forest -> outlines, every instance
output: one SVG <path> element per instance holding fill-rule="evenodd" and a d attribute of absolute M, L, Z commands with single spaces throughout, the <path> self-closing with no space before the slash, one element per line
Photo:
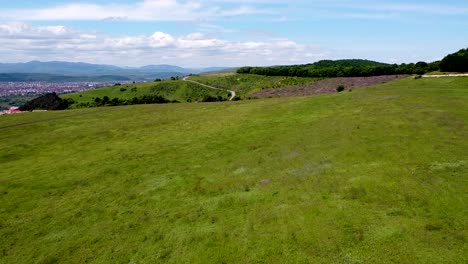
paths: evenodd
<path fill-rule="evenodd" d="M 286 76 L 309 77 L 359 77 L 385 75 L 406 74 L 423 74 L 427 72 L 435 71 L 439 70 L 439 62 L 425 63 L 427 62 L 421 62 L 405 64 L 387 64 L 373 61 L 356 59 L 349 60 L 323 60 L 311 64 L 284 66 L 260 67 L 240 67 L 237 72 L 270 76 Z"/>

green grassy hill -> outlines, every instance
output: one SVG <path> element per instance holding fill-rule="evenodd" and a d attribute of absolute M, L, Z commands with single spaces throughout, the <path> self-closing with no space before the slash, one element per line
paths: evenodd
<path fill-rule="evenodd" d="M 131 99 L 134 97 L 140 97 L 146 95 L 155 95 L 162 96 L 170 100 L 176 100 L 180 102 L 184 102 L 191 101 L 189 102 L 202 101 L 205 96 L 211 96 L 215 97 L 220 96 L 226 99 L 228 98 L 228 92 L 219 90 L 211 89 L 192 83 L 181 80 L 174 80 L 176 81 L 168 80 L 170 81 L 153 82 L 106 87 L 86 91 L 77 93 L 62 95 L 63 98 L 71 98 L 75 101 L 77 106 L 81 103 L 93 102 L 96 97 L 102 98 L 107 95 L 110 99 L 117 98 L 127 100 Z"/>
<path fill-rule="evenodd" d="M 0 118 L 0 263 L 338 263 L 467 263 L 466 243 L 467 239 L 468 111 L 468 77 L 431 79 L 407 79 L 350 92 L 303 97 L 265 99 L 218 103 L 141 105 L 19 114 Z"/>
<path fill-rule="evenodd" d="M 202 101 L 205 96 L 209 96 L 216 97 L 220 96 L 226 99 L 229 97 L 227 91 L 223 91 L 207 88 L 194 83 L 186 82 L 182 80 L 170 81 L 152 82 L 99 88 L 78 93 L 63 95 L 60 97 L 67 98 L 71 98 L 76 102 L 75 107 L 83 103 L 92 103 L 96 97 L 102 98 L 107 95 L 110 99 L 117 98 L 126 100 L 147 95 L 155 95 L 162 96 L 170 100 L 176 100 L 180 102 L 188 102 Z M 269 88 L 279 88 L 294 85 L 298 85 L 313 82 L 320 79 L 316 78 L 282 77 L 272 76 L 262 76 L 246 74 L 235 74 L 231 72 L 225 72 L 221 73 L 211 73 L 189 76 L 191 80 L 223 89 L 236 91 L 236 95 L 242 98 L 248 98 L 252 93 Z"/>
<path fill-rule="evenodd" d="M 225 89 L 234 90 L 241 98 L 245 98 L 254 93 L 264 89 L 275 88 L 279 88 L 309 83 L 322 79 L 320 78 L 294 77 L 276 76 L 265 76 L 250 74 L 245 74 L 222 73 L 218 74 L 208 74 L 191 76 L 190 79 L 202 83 L 216 87 Z"/>

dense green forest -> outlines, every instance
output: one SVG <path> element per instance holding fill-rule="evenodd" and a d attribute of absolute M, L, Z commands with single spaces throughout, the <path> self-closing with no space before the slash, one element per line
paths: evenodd
<path fill-rule="evenodd" d="M 434 71 L 439 69 L 439 62 L 428 63 L 422 62 L 396 65 L 398 64 L 388 64 L 366 60 L 353 59 L 351 60 L 323 60 L 312 64 L 285 66 L 261 67 L 242 67 L 236 72 L 272 76 L 288 76 L 311 77 L 358 77 L 384 75 L 405 74 L 423 74 L 427 72 Z"/>
<path fill-rule="evenodd" d="M 440 70 L 446 72 L 468 72 L 468 48 L 466 49 L 462 49 L 459 51 L 455 53 L 447 55 L 440 63 Z"/>

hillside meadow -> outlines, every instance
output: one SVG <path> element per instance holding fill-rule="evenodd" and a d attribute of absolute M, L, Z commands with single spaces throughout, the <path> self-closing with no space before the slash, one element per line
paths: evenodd
<path fill-rule="evenodd" d="M 80 107 L 80 104 L 84 104 L 88 103 L 92 104 L 97 97 L 102 98 L 107 95 L 110 99 L 117 98 L 125 100 L 130 100 L 135 97 L 139 98 L 146 95 L 157 96 L 161 96 L 169 100 L 175 100 L 181 102 L 191 102 L 202 101 L 205 96 L 219 97 L 219 96 L 227 100 L 229 93 L 226 91 L 211 89 L 192 83 L 181 80 L 166 80 L 166 81 L 142 83 L 137 84 L 119 85 L 108 87 L 99 88 L 82 92 L 62 95 L 61 98 L 71 98 L 76 102 L 74 107 Z"/>
<path fill-rule="evenodd" d="M 405 79 L 367 88 L 333 94 L 214 103 L 194 103 L 106 107 L 0 116 L 0 263 L 468 263 L 467 242 L 468 108 L 468 77 L 451 78 Z"/>
<path fill-rule="evenodd" d="M 220 73 L 215 73 L 209 74 L 193 75 L 189 79 L 202 83 L 216 87 L 235 91 L 238 96 L 242 98 L 249 98 L 253 93 L 261 91 L 265 89 L 276 89 L 290 86 L 294 86 L 308 84 L 315 82 L 324 78 L 298 77 L 272 76 L 266 76 L 251 74 Z"/>

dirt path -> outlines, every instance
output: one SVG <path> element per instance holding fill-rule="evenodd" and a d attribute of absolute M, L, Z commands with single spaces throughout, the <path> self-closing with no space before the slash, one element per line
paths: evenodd
<path fill-rule="evenodd" d="M 468 76 L 468 73 L 463 73 L 465 74 L 453 74 L 437 75 L 422 75 L 423 78 L 431 78 L 448 77 L 457 77 Z"/>
<path fill-rule="evenodd" d="M 211 86 L 204 84 L 191 80 L 187 79 L 190 77 L 188 76 L 187 76 L 183 78 L 184 81 L 191 82 L 207 88 L 219 90 L 226 91 L 230 92 L 231 96 L 229 99 L 229 101 L 232 101 L 236 95 L 235 91 L 224 89 L 219 88 Z"/>

